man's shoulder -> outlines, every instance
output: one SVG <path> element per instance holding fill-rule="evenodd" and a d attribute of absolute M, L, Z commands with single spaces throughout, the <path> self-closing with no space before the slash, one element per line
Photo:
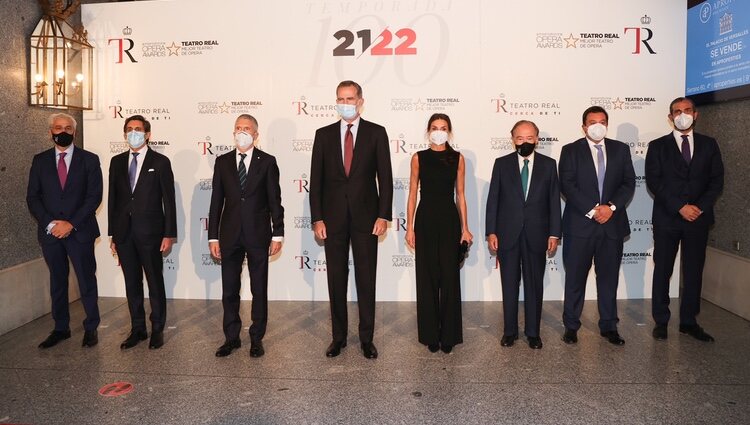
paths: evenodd
<path fill-rule="evenodd" d="M 34 155 L 33 160 L 34 161 L 42 160 L 43 159 L 48 156 L 50 159 L 54 158 L 54 146 L 53 148 L 47 149 L 38 153 Z"/>
<path fill-rule="evenodd" d="M 669 142 L 670 140 L 674 142 L 674 138 L 673 133 L 670 132 L 655 139 L 649 142 L 649 146 L 653 145 L 656 146 Z"/>
<path fill-rule="evenodd" d="M 360 118 L 360 128 L 363 129 L 375 130 L 376 131 L 380 130 L 385 131 L 385 127 L 379 124 Z"/>
<path fill-rule="evenodd" d="M 99 159 L 98 155 L 93 152 L 77 146 L 74 149 L 74 155 L 80 155 L 84 158 L 90 160 L 94 160 L 98 161 Z"/>
<path fill-rule="evenodd" d="M 586 139 L 584 138 L 580 138 L 576 140 L 571 142 L 564 145 L 563 146 L 561 150 L 561 154 L 572 150 L 581 145 L 586 143 Z"/>
<path fill-rule="evenodd" d="M 703 141 L 707 142 L 716 143 L 716 139 L 710 136 L 695 132 L 694 133 L 694 137 L 696 141 Z"/>

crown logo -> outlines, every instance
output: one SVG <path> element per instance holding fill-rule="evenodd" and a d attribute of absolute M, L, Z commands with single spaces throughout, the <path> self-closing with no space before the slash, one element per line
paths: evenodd
<path fill-rule="evenodd" d="M 132 33 L 132 28 L 131 28 L 128 26 L 126 26 L 122 31 L 123 35 L 130 36 Z"/>
<path fill-rule="evenodd" d="M 645 25 L 649 25 L 651 22 L 651 18 L 647 16 L 649 15 L 644 15 L 640 20 L 641 24 Z"/>

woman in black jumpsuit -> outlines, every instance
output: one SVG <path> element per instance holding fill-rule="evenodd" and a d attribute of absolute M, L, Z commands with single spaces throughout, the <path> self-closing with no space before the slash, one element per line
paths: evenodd
<path fill-rule="evenodd" d="M 428 346 L 431 353 L 441 349 L 446 353 L 451 352 L 453 346 L 462 342 L 462 328 L 460 282 L 458 254 L 459 244 L 463 241 L 471 242 L 473 235 L 468 231 L 464 190 L 465 165 L 463 156 L 452 148 L 448 142 L 451 136 L 452 128 L 449 116 L 435 113 L 428 122 L 427 130 L 430 143 L 429 149 L 417 152 L 412 158 L 410 188 L 407 212 L 407 228 L 406 243 L 415 251 L 416 271 L 418 333 L 419 342 Z M 418 188 L 420 192 L 419 208 L 416 207 Z"/>

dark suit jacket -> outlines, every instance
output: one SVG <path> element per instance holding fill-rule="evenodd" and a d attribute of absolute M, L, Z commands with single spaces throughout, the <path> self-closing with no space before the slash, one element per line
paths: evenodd
<path fill-rule="evenodd" d="M 240 188 L 236 159 L 236 149 L 218 157 L 215 162 L 209 216 L 208 239 L 219 239 L 221 246 L 229 247 L 242 238 L 247 246 L 257 248 L 267 248 L 271 241 L 272 236 L 284 236 L 283 216 L 284 212 L 281 202 L 281 191 L 279 183 L 279 169 L 274 157 L 254 147 L 244 188 Z"/>
<path fill-rule="evenodd" d="M 585 138 L 576 141 L 566 145 L 562 148 L 559 165 L 559 174 L 562 194 L 565 198 L 566 204 L 563 215 L 563 234 L 581 237 L 591 237 L 600 224 L 585 216 L 596 204 L 600 202 L 596 171 L 591 151 Z M 616 206 L 616 210 L 610 220 L 603 225 L 607 236 L 614 239 L 621 239 L 630 234 L 630 227 L 626 207 L 634 195 L 635 185 L 635 175 L 629 147 L 624 143 L 610 139 L 604 139 L 607 163 L 601 203 L 606 204 L 610 202 Z"/>
<path fill-rule="evenodd" d="M 486 235 L 495 234 L 499 239 L 499 249 L 504 250 L 516 247 L 523 231 L 532 250 L 546 252 L 549 236 L 561 237 L 560 194 L 556 162 L 551 158 L 537 152 L 534 153 L 534 161 L 528 194 L 525 200 L 522 191 L 517 152 L 509 154 L 496 159 L 493 169 L 486 209 Z"/>
<path fill-rule="evenodd" d="M 130 150 L 114 156 L 110 162 L 109 175 L 108 216 L 108 235 L 113 237 L 115 243 L 121 243 L 131 230 L 138 241 L 158 243 L 165 237 L 176 238 L 177 234 L 174 178 L 170 160 L 165 156 L 148 148 L 142 149 L 139 158 L 142 163 L 135 190 L 131 193 L 128 171 Z"/>
<path fill-rule="evenodd" d="M 391 221 L 393 190 L 391 162 L 387 134 L 383 127 L 360 118 L 349 177 L 345 174 L 341 147 L 340 120 L 316 131 L 312 155 L 309 196 L 311 209 L 311 222 L 324 220 L 328 232 L 339 233 L 348 227 L 348 214 L 350 214 L 353 227 L 363 232 L 371 232 L 373 224 L 379 217 Z"/>
<path fill-rule="evenodd" d="M 674 138 L 673 132 L 649 142 L 645 168 L 647 186 L 654 197 L 652 221 L 653 226 L 676 226 L 683 219 L 678 211 L 686 204 L 694 204 L 704 212 L 693 223 L 709 226 L 714 223 L 714 205 L 723 188 L 724 176 L 724 168 L 719 148 L 715 139 L 694 132 L 694 146 L 690 166 L 685 162 Z"/>
<path fill-rule="evenodd" d="M 34 156 L 31 166 L 27 191 L 27 204 L 38 225 L 38 239 L 41 244 L 57 242 L 57 238 L 46 233 L 46 228 L 52 220 L 64 220 L 70 222 L 75 229 L 70 235 L 80 242 L 94 241 L 100 234 L 98 224 L 95 216 L 96 210 L 101 202 L 103 188 L 102 175 L 98 155 L 75 147 L 69 168 L 65 189 L 61 188 L 57 172 L 57 163 L 55 147 Z"/>

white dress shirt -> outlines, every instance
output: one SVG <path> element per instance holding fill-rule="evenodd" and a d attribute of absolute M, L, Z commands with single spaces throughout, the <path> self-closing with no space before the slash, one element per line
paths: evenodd
<path fill-rule="evenodd" d="M 146 145 L 145 149 L 140 149 L 139 151 L 135 152 L 131 149 L 129 153 L 128 164 L 128 173 L 134 157 L 133 153 L 137 153 L 138 153 L 137 162 L 136 173 L 133 186 L 133 190 L 137 185 L 138 179 L 141 172 L 142 166 L 147 152 L 149 148 Z"/>
<path fill-rule="evenodd" d="M 527 188 L 526 186 L 527 193 L 524 193 L 524 198 L 526 199 L 529 190 L 531 186 L 532 174 L 535 155 L 533 151 L 529 156 L 525 158 L 518 154 L 517 155 L 519 167 L 519 174 L 523 170 L 524 160 L 528 160 L 528 175 Z"/>
<path fill-rule="evenodd" d="M 683 138 L 682 140 L 683 133 L 677 130 L 673 130 L 673 135 L 677 144 L 678 150 L 680 152 L 682 152 L 682 144 Z M 694 137 L 693 132 L 692 130 L 687 134 L 690 153 L 690 157 L 693 158 L 694 148 Z"/>
<path fill-rule="evenodd" d="M 345 156 L 345 136 L 349 123 L 342 119 L 340 122 L 340 136 L 341 144 L 342 160 Z M 353 143 L 352 148 L 356 144 L 358 128 L 360 121 L 359 115 L 352 123 L 351 131 L 353 136 Z"/>
<path fill-rule="evenodd" d="M 66 170 L 69 175 L 72 158 L 74 151 L 74 145 L 72 142 L 68 147 L 61 151 L 55 146 L 55 170 L 57 170 L 57 165 L 60 159 L 61 153 L 65 153 L 64 161 L 66 165 Z M 51 229 L 55 226 L 54 221 L 49 223 L 46 227 L 46 233 L 50 235 Z"/>
<path fill-rule="evenodd" d="M 587 142 L 589 146 L 591 152 L 596 174 L 598 179 L 599 166 L 598 163 L 598 150 L 595 146 L 600 146 L 603 154 L 605 167 L 606 170 L 607 161 L 606 146 L 603 139 L 597 143 L 586 137 Z M 595 209 L 599 204 L 597 203 L 586 215 L 588 218 L 593 219 L 595 213 Z"/>

